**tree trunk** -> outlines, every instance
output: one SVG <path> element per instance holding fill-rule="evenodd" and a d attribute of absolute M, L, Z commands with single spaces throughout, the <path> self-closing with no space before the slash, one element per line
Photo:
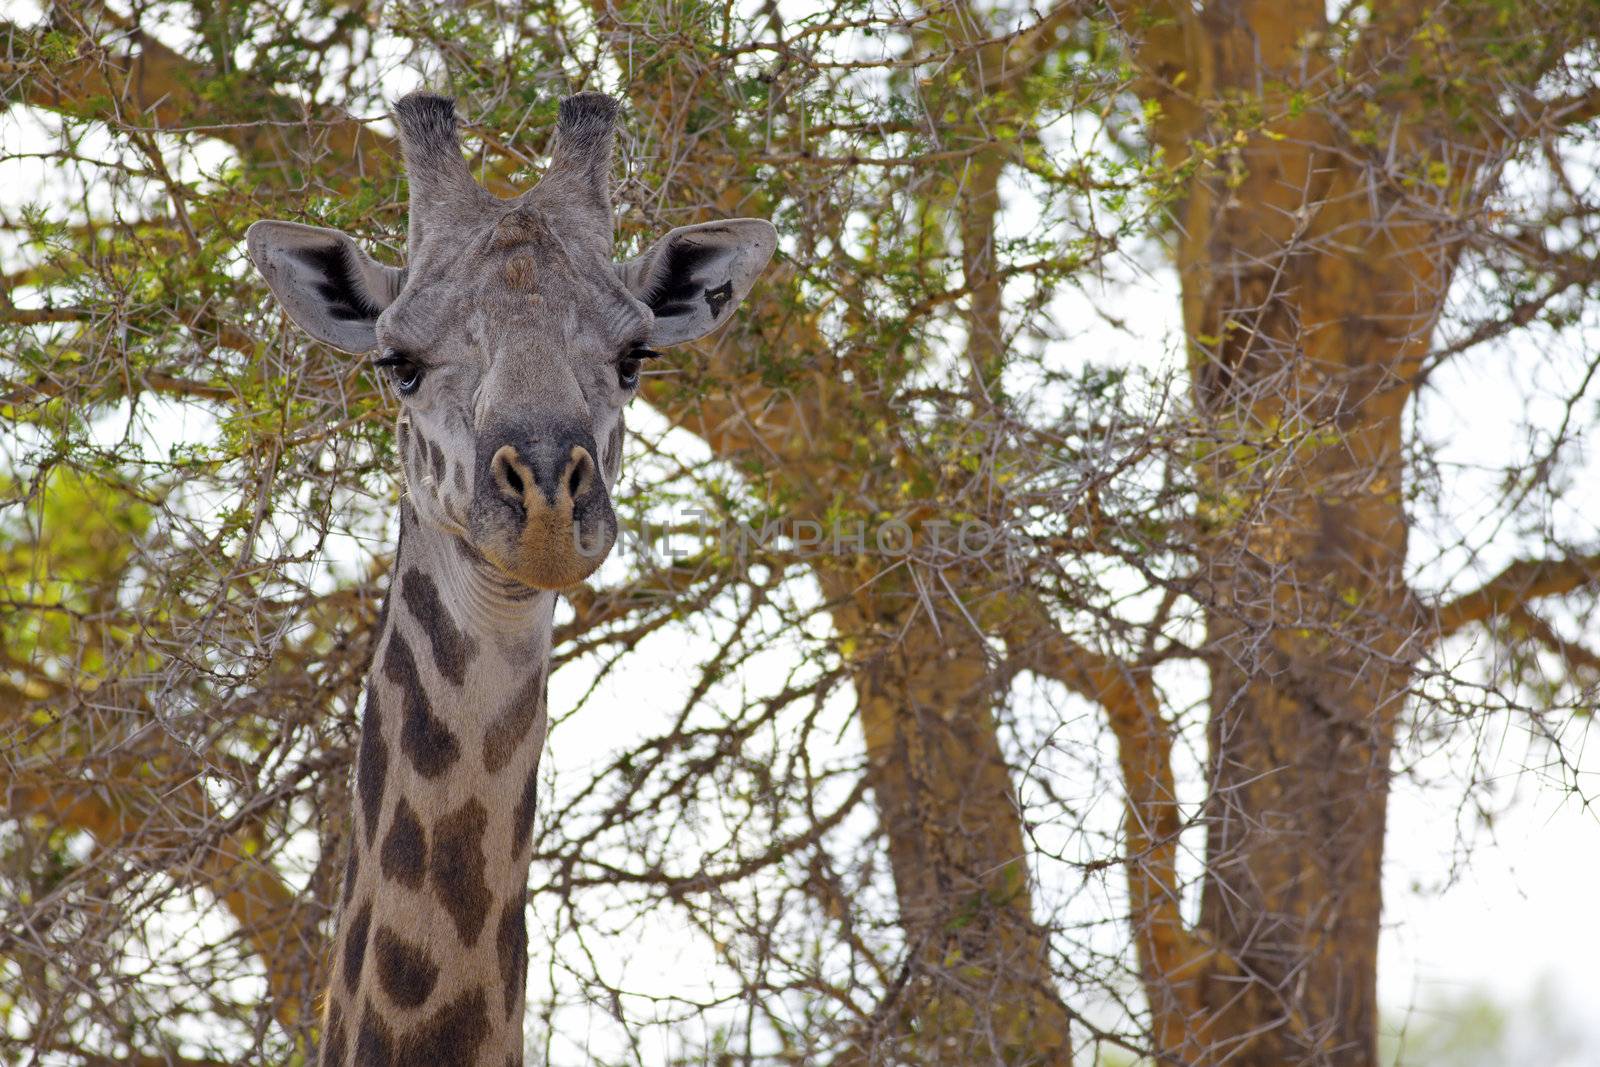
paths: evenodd
<path fill-rule="evenodd" d="M 1206 875 L 1200 921 L 1233 966 L 1213 968 L 1202 988 L 1202 1044 L 1210 1059 L 1242 1064 L 1367 1064 L 1376 1063 L 1376 960 L 1380 910 L 1380 879 L 1390 755 L 1396 714 L 1405 697 L 1405 670 L 1379 663 L 1380 650 L 1322 631 L 1329 618 L 1269 618 L 1285 587 L 1271 588 L 1262 569 L 1220 566 L 1213 572 L 1239 600 L 1261 598 L 1237 613 L 1216 609 L 1208 618 L 1213 653 Z M 1301 597 L 1353 580 L 1354 575 L 1299 567 L 1293 584 Z M 1307 545 L 1312 553 L 1330 546 L 1325 542 Z M 1311 637 L 1292 633 L 1310 623 Z"/>
<path fill-rule="evenodd" d="M 1035 921 L 1020 812 L 994 716 L 996 690 L 983 647 L 957 617 L 933 627 L 922 614 L 907 629 L 900 618 L 871 619 L 856 605 L 835 612 L 836 627 L 859 642 L 854 679 L 868 759 L 867 773 L 887 843 L 907 951 L 904 980 L 882 1004 L 873 1033 L 855 1043 L 868 1062 L 906 1064 L 1067 1065 L 1070 1061 L 1068 1015 L 1052 979 L 1046 934 Z M 882 605 L 886 590 L 874 587 L 871 599 Z"/>
<path fill-rule="evenodd" d="M 1360 169 L 1303 146 L 1334 143 L 1327 131 L 1307 130 L 1304 139 L 1252 139 L 1225 183 L 1200 188 L 1190 205 L 1191 234 L 1181 251 L 1196 405 L 1220 446 L 1201 463 L 1208 662 L 1211 680 L 1206 869 L 1200 919 L 1219 955 L 1203 984 L 1198 1017 L 1182 1048 L 1166 1050 L 1181 1062 L 1347 1065 L 1376 1064 L 1376 965 L 1389 765 L 1398 714 L 1407 696 L 1419 622 L 1405 580 L 1408 521 L 1403 507 L 1402 413 L 1449 275 L 1448 240 L 1406 216 Z"/>

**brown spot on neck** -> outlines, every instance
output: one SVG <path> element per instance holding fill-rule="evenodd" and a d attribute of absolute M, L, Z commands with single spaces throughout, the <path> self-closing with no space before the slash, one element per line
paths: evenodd
<path fill-rule="evenodd" d="M 546 705 L 545 670 L 541 665 L 509 701 L 485 732 L 483 747 L 484 768 L 491 774 L 499 773 L 512 758 L 540 717 Z"/>
<path fill-rule="evenodd" d="M 485 878 L 486 857 L 482 847 L 488 813 L 477 799 L 469 799 L 457 809 L 439 819 L 433 829 L 433 844 L 429 864 L 429 875 L 437 899 L 452 919 L 463 944 L 470 948 L 475 944 L 487 919 L 492 900 Z"/>
<path fill-rule="evenodd" d="M 404 1036 L 398 1044 L 393 1067 L 439 1067 L 450 1064 L 470 1064 L 475 1062 L 478 1050 L 489 1035 L 490 1025 L 487 1010 L 487 999 L 482 988 L 474 988 L 465 991 L 437 1011 L 428 1021 Z"/>
<path fill-rule="evenodd" d="M 355 1049 L 355 1067 L 390 1067 L 394 1062 L 394 1044 L 392 1031 L 384 1020 L 378 1016 L 369 1002 L 363 1011 L 358 1031 Z"/>
<path fill-rule="evenodd" d="M 342 1010 L 337 1003 L 330 1003 L 319 1048 L 318 1063 L 321 1067 L 343 1067 L 348 1048 L 348 1042 Z"/>
<path fill-rule="evenodd" d="M 345 930 L 343 950 L 344 976 L 346 988 L 351 995 L 356 994 L 365 961 L 369 931 L 372 914 L 372 901 L 367 899 L 363 904 L 353 920 Z"/>
<path fill-rule="evenodd" d="M 398 1006 L 405 1008 L 418 1008 L 425 1004 L 434 988 L 441 969 L 421 947 L 406 940 L 387 925 L 381 925 L 374 936 L 375 965 L 379 984 L 391 1000 Z"/>
<path fill-rule="evenodd" d="M 519 855 L 528 843 L 536 810 L 537 775 L 539 762 L 537 757 L 532 763 L 520 797 L 513 813 L 513 852 Z"/>
<path fill-rule="evenodd" d="M 422 627 L 431 647 L 435 664 L 441 675 L 455 685 L 463 685 L 465 670 L 477 653 L 477 643 L 459 628 L 444 605 L 433 580 L 428 574 L 414 568 L 406 571 L 401 580 L 401 595 L 410 613 Z"/>
<path fill-rule="evenodd" d="M 382 721 L 375 687 L 369 684 L 366 695 L 366 701 L 359 745 L 357 769 L 357 789 L 360 799 L 367 847 L 371 847 L 377 833 L 388 770 L 388 746 L 382 735 Z"/>
<path fill-rule="evenodd" d="M 423 883 L 426 864 L 426 842 L 425 831 L 417 815 L 405 798 L 401 797 L 398 802 L 380 854 L 381 869 L 384 876 L 413 889 L 420 889 Z"/>
<path fill-rule="evenodd" d="M 456 762 L 460 755 L 459 744 L 444 722 L 434 715 L 431 703 L 408 643 L 397 628 L 390 633 L 383 664 L 384 677 L 400 690 L 403 703 L 401 746 L 419 775 L 429 780 L 439 778 Z"/>
<path fill-rule="evenodd" d="M 358 848 L 355 842 L 351 842 L 348 853 L 341 900 L 341 906 L 347 910 L 352 898 L 359 873 L 359 861 Z"/>
<path fill-rule="evenodd" d="M 524 893 L 518 895 L 504 905 L 497 925 L 496 948 L 503 990 L 505 1014 L 508 1020 L 514 1017 L 517 1009 L 523 1001 L 527 967 L 527 935 Z"/>

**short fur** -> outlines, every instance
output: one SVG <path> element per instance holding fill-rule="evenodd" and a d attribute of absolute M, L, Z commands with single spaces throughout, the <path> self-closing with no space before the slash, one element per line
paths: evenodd
<path fill-rule="evenodd" d="M 556 591 L 590 575 L 617 536 L 610 494 L 620 469 L 624 407 L 633 391 L 618 366 L 646 346 L 693 340 L 724 322 L 771 254 L 776 241 L 768 224 L 747 219 L 677 230 L 632 263 L 613 264 L 609 181 L 616 103 L 596 93 L 563 101 L 549 171 L 539 186 L 513 201 L 499 200 L 477 185 L 460 153 L 453 102 L 418 92 L 394 108 L 411 189 L 409 264 L 403 269 L 376 264 L 342 233 L 293 223 L 259 222 L 248 231 L 250 254 L 291 317 L 316 338 L 350 351 L 382 350 L 407 389 L 395 434 L 405 485 L 393 601 L 386 606 L 370 679 L 355 777 L 357 804 L 321 1048 L 324 1067 L 521 1064 L 528 939 L 524 907 L 547 713 L 546 687 Z M 662 315 L 666 296 L 683 307 Z"/>

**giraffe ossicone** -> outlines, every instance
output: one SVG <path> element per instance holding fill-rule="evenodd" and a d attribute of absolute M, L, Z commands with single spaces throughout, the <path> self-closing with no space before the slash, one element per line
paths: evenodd
<path fill-rule="evenodd" d="M 618 531 L 610 496 L 621 461 L 624 407 L 637 389 L 640 366 L 662 348 L 693 341 L 722 325 L 750 290 L 776 248 L 776 231 L 765 220 L 739 219 L 675 228 L 634 259 L 616 264 L 610 182 L 616 102 L 587 92 L 562 101 L 548 171 L 536 187 L 513 199 L 499 199 L 477 183 L 461 155 L 452 100 L 418 92 L 399 100 L 394 113 L 411 192 L 406 266 L 381 265 L 340 231 L 290 222 L 258 221 L 247 232 L 248 254 L 291 319 L 314 338 L 348 353 L 375 353 L 401 400 L 396 432 L 405 487 L 389 601 L 369 677 L 358 754 L 347 867 L 319 1058 L 323 1067 L 506 1067 L 522 1062 L 527 946 L 525 907 L 538 767 L 547 725 L 547 681 L 555 592 L 588 577 L 610 552 Z"/>

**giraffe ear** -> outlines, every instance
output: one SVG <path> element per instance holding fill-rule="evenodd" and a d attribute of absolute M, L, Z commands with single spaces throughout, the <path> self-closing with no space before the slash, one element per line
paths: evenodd
<path fill-rule="evenodd" d="M 279 221 L 257 221 L 246 232 L 248 255 L 292 320 L 314 338 L 340 350 L 356 354 L 377 348 L 375 327 L 378 316 L 397 297 L 406 277 L 404 269 L 380 265 L 364 253 L 349 236 L 337 230 Z"/>
<path fill-rule="evenodd" d="M 754 219 L 734 219 L 673 229 L 638 257 L 619 266 L 620 277 L 637 298 L 650 307 L 655 317 L 649 343 L 654 347 L 667 347 L 699 339 L 723 324 L 748 293 L 776 248 L 776 231 L 768 221 Z"/>

